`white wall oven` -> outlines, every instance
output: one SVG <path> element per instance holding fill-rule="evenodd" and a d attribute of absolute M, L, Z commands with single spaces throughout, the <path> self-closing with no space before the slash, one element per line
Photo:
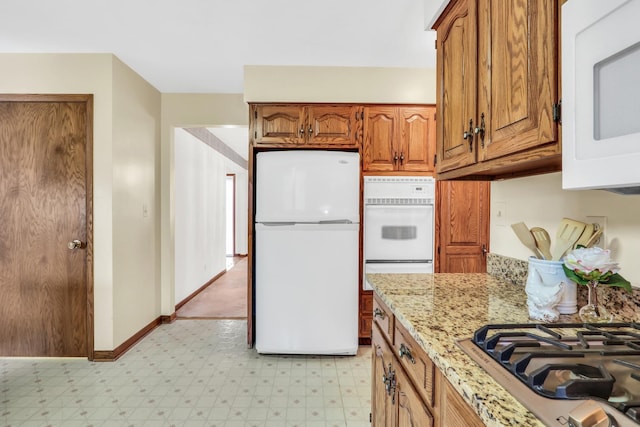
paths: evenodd
<path fill-rule="evenodd" d="M 637 22 L 640 12 L 640 0 L 570 0 L 562 6 L 562 75 L 563 189 L 607 189 L 624 194 L 640 194 L 640 121 L 637 116 L 640 109 L 640 85 L 638 81 L 640 66 L 640 27 Z"/>
<path fill-rule="evenodd" d="M 433 269 L 435 180 L 431 177 L 417 176 L 364 176 L 364 276 L 363 285 L 364 289 L 371 289 L 366 280 L 366 273 L 432 273 Z"/>

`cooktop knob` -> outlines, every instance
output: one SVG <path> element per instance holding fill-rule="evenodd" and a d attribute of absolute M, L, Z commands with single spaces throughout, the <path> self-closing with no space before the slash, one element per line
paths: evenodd
<path fill-rule="evenodd" d="M 569 419 L 568 423 L 570 427 L 616 427 L 609 415 L 604 411 L 602 407 L 593 401 L 586 401 L 569 412 Z"/>

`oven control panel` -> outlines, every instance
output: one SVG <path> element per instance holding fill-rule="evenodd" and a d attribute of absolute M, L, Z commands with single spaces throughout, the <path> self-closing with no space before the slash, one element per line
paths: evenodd
<path fill-rule="evenodd" d="M 365 204 L 379 204 L 380 199 L 391 199 L 396 200 L 396 204 L 404 204 L 400 200 L 420 200 L 431 201 L 425 204 L 432 204 L 435 197 L 435 180 L 433 177 L 419 176 L 364 176 L 364 194 Z M 405 204 L 413 204 L 410 201 Z"/>

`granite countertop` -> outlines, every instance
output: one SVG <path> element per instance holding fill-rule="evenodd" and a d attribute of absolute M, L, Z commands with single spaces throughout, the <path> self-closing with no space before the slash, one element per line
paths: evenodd
<path fill-rule="evenodd" d="M 438 274 L 370 274 L 366 276 L 374 290 L 394 313 L 397 319 L 423 348 L 437 366 L 488 426 L 545 426 L 540 421 L 455 345 L 456 340 L 471 337 L 476 329 L 488 323 L 529 323 L 525 288 L 483 273 L 443 273 Z M 559 321 L 568 322 L 576 321 L 576 316 L 562 315 Z"/>

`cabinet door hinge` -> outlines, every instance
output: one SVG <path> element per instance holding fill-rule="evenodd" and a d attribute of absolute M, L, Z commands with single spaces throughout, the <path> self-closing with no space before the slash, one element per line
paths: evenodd
<path fill-rule="evenodd" d="M 369 418 L 369 422 L 372 423 L 372 414 L 370 411 Z"/>
<path fill-rule="evenodd" d="M 437 249 L 437 254 L 440 255 L 440 246 L 438 246 Z"/>
<path fill-rule="evenodd" d="M 257 111 L 258 110 L 254 110 L 254 118 L 257 119 L 258 118 Z"/>
<path fill-rule="evenodd" d="M 255 131 L 254 134 L 254 139 L 257 139 L 257 131 Z"/>
<path fill-rule="evenodd" d="M 435 155 L 434 156 L 433 164 L 436 165 L 437 165 L 437 154 Z"/>
<path fill-rule="evenodd" d="M 553 121 L 557 123 L 561 123 L 561 101 L 562 103 L 561 99 L 558 103 L 554 103 L 552 109 Z"/>
<path fill-rule="evenodd" d="M 434 40 L 434 47 L 437 51 L 437 40 L 438 39 Z"/>

